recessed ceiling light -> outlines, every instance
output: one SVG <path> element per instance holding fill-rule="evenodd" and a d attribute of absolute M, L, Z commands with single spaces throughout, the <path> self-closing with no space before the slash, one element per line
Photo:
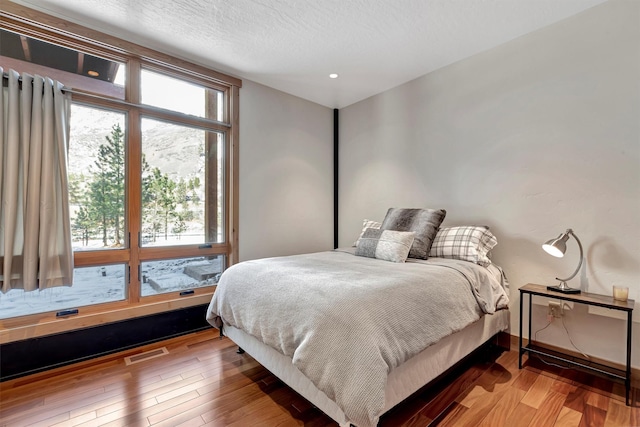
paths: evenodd
<path fill-rule="evenodd" d="M 90 70 L 86 73 L 90 76 L 95 77 L 99 76 L 99 73 L 96 71 Z"/>
<path fill-rule="evenodd" d="M 328 76 L 332 79 L 334 79 L 338 78 L 338 74 L 334 73 L 333 73 Z"/>

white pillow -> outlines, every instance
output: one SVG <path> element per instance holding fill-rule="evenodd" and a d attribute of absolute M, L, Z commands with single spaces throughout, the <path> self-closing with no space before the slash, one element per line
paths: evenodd
<path fill-rule="evenodd" d="M 415 236 L 415 232 L 405 232 L 390 230 L 384 230 L 372 228 L 367 228 L 362 234 L 354 255 L 379 259 L 399 263 L 405 262 L 414 241 Z"/>

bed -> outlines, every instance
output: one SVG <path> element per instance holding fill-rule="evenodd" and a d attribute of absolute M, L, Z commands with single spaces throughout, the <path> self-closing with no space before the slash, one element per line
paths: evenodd
<path fill-rule="evenodd" d="M 270 371 L 342 426 L 368 427 L 377 425 L 380 416 L 442 373 L 497 334 L 509 328 L 508 285 L 501 269 L 490 262 L 485 265 L 458 259 L 432 256 L 426 259 L 407 258 L 405 262 L 392 262 L 374 257 L 356 255 L 358 248 L 344 248 L 331 251 L 241 262 L 224 271 L 207 312 L 207 320 Z"/>

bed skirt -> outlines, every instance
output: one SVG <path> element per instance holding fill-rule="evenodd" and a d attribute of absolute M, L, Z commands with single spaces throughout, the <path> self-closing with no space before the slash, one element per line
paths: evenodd
<path fill-rule="evenodd" d="M 486 315 L 462 330 L 446 337 L 405 362 L 390 372 L 385 390 L 385 412 L 386 412 L 434 379 L 486 342 L 497 333 L 508 329 L 510 314 L 508 310 L 501 310 L 492 315 Z M 240 330 L 228 325 L 224 325 L 224 334 L 272 373 L 335 421 L 341 426 L 348 427 L 350 423 L 342 410 L 293 365 L 292 360 Z"/>

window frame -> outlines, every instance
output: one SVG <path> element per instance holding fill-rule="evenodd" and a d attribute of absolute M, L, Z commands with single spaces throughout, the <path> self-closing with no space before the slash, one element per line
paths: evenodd
<path fill-rule="evenodd" d="M 9 2 L 0 10 L 0 28 L 47 42 L 125 64 L 126 68 L 124 99 L 110 98 L 108 93 L 93 92 L 83 87 L 72 92 L 72 103 L 122 112 L 126 115 L 126 177 L 125 202 L 127 219 L 125 233 L 129 233 L 127 245 L 120 249 L 82 251 L 74 252 L 74 267 L 83 267 L 107 264 L 124 263 L 129 266 L 127 300 L 80 307 L 78 315 L 65 318 L 56 318 L 56 311 L 28 315 L 0 320 L 0 344 L 31 337 L 40 336 L 208 303 L 216 286 L 196 288 L 190 296 L 181 296 L 176 292 L 141 297 L 141 279 L 138 273 L 141 262 L 163 259 L 202 256 L 226 256 L 226 268 L 238 262 L 238 169 L 239 92 L 242 80 L 52 16 Z M 142 247 L 137 237 L 141 230 L 141 217 L 140 206 L 130 201 L 140 200 L 141 192 L 142 133 L 140 124 L 143 117 L 224 134 L 223 210 L 224 242 L 207 245 L 190 245 L 151 247 Z M 216 92 L 223 92 L 222 122 L 212 119 L 198 117 L 147 105 L 141 103 L 140 77 L 142 68 L 207 88 L 206 110 L 210 111 L 210 104 L 217 101 Z M 16 60 L 0 56 L 10 69 L 16 62 L 24 71 L 43 73 L 42 68 L 46 68 L 46 74 L 65 83 L 68 73 Z"/>

